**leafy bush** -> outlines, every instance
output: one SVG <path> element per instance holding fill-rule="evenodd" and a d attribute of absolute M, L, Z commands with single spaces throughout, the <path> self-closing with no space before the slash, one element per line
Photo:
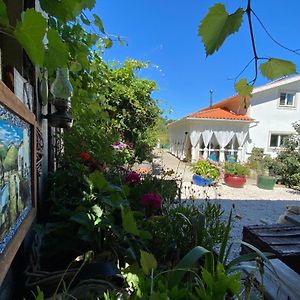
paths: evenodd
<path fill-rule="evenodd" d="M 65 159 L 71 160 L 79 154 L 80 149 L 92 153 L 95 159 L 110 166 L 118 166 L 126 164 L 132 164 L 136 161 L 151 159 L 152 151 L 157 142 L 157 125 L 160 115 L 160 110 L 156 101 L 151 95 L 157 87 L 154 81 L 144 79 L 137 76 L 137 71 L 147 67 L 147 64 L 133 60 L 127 60 L 122 66 L 108 65 L 100 58 L 96 52 L 90 51 L 91 70 L 87 72 L 83 70 L 70 72 L 71 82 L 74 89 L 71 112 L 75 121 L 73 127 L 69 130 L 64 132 Z M 111 145 L 117 142 L 123 142 L 128 146 L 121 151 L 113 149 Z M 78 43 L 75 37 L 71 39 L 70 44 Z M 82 39 L 81 35 L 78 39 Z"/>
<path fill-rule="evenodd" d="M 293 126 L 296 132 L 296 134 L 290 136 L 285 139 L 283 144 L 284 148 L 278 152 L 278 156 L 274 160 L 274 162 L 272 166 L 272 170 L 274 174 L 280 177 L 280 181 L 287 186 L 297 189 L 300 189 L 300 153 L 299 149 L 300 141 L 300 123 L 299 121 L 295 123 L 294 122 Z"/>
<path fill-rule="evenodd" d="M 250 157 L 248 159 L 250 169 L 254 170 L 256 171 L 258 175 L 269 175 L 271 169 L 274 163 L 274 160 L 268 155 L 264 154 L 264 149 L 255 147 L 252 150 Z"/>
<path fill-rule="evenodd" d="M 209 161 L 207 160 L 200 160 L 193 164 L 191 170 L 196 174 L 203 177 L 204 178 L 212 179 L 215 180 L 219 178 L 220 174 L 220 172 L 217 166 L 216 166 Z"/>
<path fill-rule="evenodd" d="M 238 163 L 234 163 L 226 162 L 224 167 L 225 173 L 226 174 L 231 175 L 244 176 L 248 175 L 249 171 L 249 167 L 247 165 Z"/>
<path fill-rule="evenodd" d="M 39 231 L 43 236 L 41 264 L 46 269 L 54 269 L 64 267 L 67 262 L 66 258 L 73 259 L 81 253 L 91 250 L 98 254 L 101 254 L 103 260 L 118 260 L 123 263 L 131 260 L 135 257 L 134 253 L 144 246 L 138 245 L 141 240 L 145 240 L 149 238 L 149 234 L 139 228 L 136 223 L 136 220 L 144 217 L 144 214 L 136 214 L 131 210 L 127 199 L 128 193 L 128 189 L 122 187 L 114 184 L 106 180 L 103 174 L 98 170 L 94 171 L 90 173 L 88 166 L 84 166 L 79 163 L 74 163 L 73 165 L 60 169 L 53 174 L 51 182 L 51 196 L 49 202 L 49 213 L 48 217 L 43 219 L 44 225 L 39 227 Z"/>
<path fill-rule="evenodd" d="M 161 263 L 177 263 L 179 259 L 185 255 L 190 249 L 196 246 L 204 246 L 208 249 L 211 250 L 220 243 L 225 231 L 225 222 L 221 221 L 222 212 L 219 205 L 211 204 L 209 201 L 199 206 L 188 206 L 182 203 L 176 206 L 164 206 L 162 215 L 149 218 L 146 224 L 147 230 L 151 233 L 152 237 L 148 246 L 152 253 L 158 258 Z"/>
<path fill-rule="evenodd" d="M 142 179 L 140 183 L 132 186 L 130 186 L 129 194 L 128 198 L 130 205 L 133 210 L 143 210 L 142 202 L 142 198 L 144 194 L 151 193 L 157 193 L 161 197 L 164 202 L 174 202 L 177 196 L 178 188 L 176 180 L 163 178 L 158 178 L 154 176 L 150 175 L 142 175 Z"/>

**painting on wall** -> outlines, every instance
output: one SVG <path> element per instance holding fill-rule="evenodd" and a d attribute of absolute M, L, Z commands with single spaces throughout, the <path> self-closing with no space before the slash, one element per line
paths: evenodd
<path fill-rule="evenodd" d="M 14 235 L 19 226 L 27 215 L 32 206 L 32 191 L 31 160 L 31 148 L 30 125 L 1 105 L 0 106 L 0 254 L 5 249 L 6 245 Z"/>
<path fill-rule="evenodd" d="M 31 226 L 36 214 L 36 183 L 37 179 L 36 166 L 36 157 L 37 153 L 36 148 L 36 118 L 34 113 L 0 80 L 0 287 L 4 279 L 17 252 Z"/>

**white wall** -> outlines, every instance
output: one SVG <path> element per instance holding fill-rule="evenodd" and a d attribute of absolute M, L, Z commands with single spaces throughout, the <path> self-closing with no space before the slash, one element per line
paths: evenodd
<path fill-rule="evenodd" d="M 168 126 L 171 144 L 172 144 L 174 140 L 183 140 L 185 136 L 186 136 L 185 143 L 185 147 L 182 145 L 175 147 L 177 149 L 171 149 L 172 153 L 180 158 L 183 148 L 184 152 L 183 158 L 189 158 L 191 153 L 190 144 L 190 136 L 191 132 L 195 131 L 197 132 L 201 132 L 207 129 L 210 129 L 214 131 L 224 130 L 228 130 L 236 132 L 240 132 L 244 130 L 248 131 L 247 130 L 249 126 L 249 122 L 241 122 L 230 120 L 215 120 L 193 119 L 182 119 Z M 241 157 L 243 161 L 245 158 L 245 150 L 243 146 Z M 188 132 L 189 135 L 185 135 L 185 132 Z M 178 149 L 179 151 L 175 150 Z"/>
<path fill-rule="evenodd" d="M 270 133 L 284 133 L 288 134 L 294 132 L 292 125 L 293 122 L 300 120 L 300 81 L 299 81 L 272 88 L 272 89 L 254 93 L 250 101 L 250 105 L 248 115 L 260 122 L 259 123 L 251 125 L 249 131 L 250 139 L 247 145 L 247 155 L 251 153 L 253 147 L 259 147 L 264 149 L 265 153 L 276 156 L 276 150 L 269 147 L 270 139 Z M 287 108 L 279 107 L 279 100 L 280 92 L 288 92 L 286 91 L 296 92 L 295 103 L 295 108 Z"/>

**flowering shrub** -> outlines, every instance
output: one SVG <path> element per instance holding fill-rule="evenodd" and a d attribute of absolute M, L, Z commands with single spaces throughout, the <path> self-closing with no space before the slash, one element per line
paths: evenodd
<path fill-rule="evenodd" d="M 85 151 L 84 151 L 79 154 L 79 155 L 81 159 L 82 160 L 84 165 L 88 167 L 89 172 L 91 173 L 97 170 L 101 172 L 105 172 L 107 169 L 107 167 L 105 163 L 101 163 L 93 159 L 92 160 L 92 156 L 89 152 Z"/>
<path fill-rule="evenodd" d="M 80 153 L 80 157 L 83 161 L 87 161 L 91 159 L 91 154 L 88 152 L 85 151 Z"/>
<path fill-rule="evenodd" d="M 127 144 L 124 143 L 120 141 L 118 142 L 116 142 L 111 145 L 114 149 L 119 150 L 123 150 L 123 149 L 127 148 Z"/>
<path fill-rule="evenodd" d="M 162 200 L 160 196 L 160 195 L 151 192 L 146 194 L 142 197 L 142 203 L 145 208 L 150 208 L 159 209 L 161 208 Z"/>
<path fill-rule="evenodd" d="M 90 174 L 91 173 L 98 170 L 98 171 L 103 172 L 105 172 L 107 169 L 107 167 L 105 163 L 101 163 L 94 161 L 96 160 L 91 160 L 87 165 L 89 169 Z"/>
<path fill-rule="evenodd" d="M 125 176 L 125 180 L 126 184 L 131 185 L 137 184 L 140 183 L 141 179 L 140 174 L 136 173 L 138 172 L 133 171 L 129 173 L 128 173 L 126 177 Z"/>

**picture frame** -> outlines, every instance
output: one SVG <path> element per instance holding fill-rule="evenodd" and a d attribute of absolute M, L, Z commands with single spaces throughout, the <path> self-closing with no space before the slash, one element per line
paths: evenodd
<path fill-rule="evenodd" d="M 20 246 L 30 228 L 33 221 L 36 215 L 36 184 L 37 180 L 36 165 L 36 117 L 1 80 L 0 82 L 0 285 L 1 285 Z"/>

